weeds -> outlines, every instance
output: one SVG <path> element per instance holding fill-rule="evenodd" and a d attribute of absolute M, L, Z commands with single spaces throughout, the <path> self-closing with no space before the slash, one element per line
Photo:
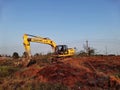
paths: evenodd
<path fill-rule="evenodd" d="M 6 77 L 12 74 L 18 70 L 19 69 L 11 66 L 0 66 L 0 77 Z"/>
<path fill-rule="evenodd" d="M 115 77 L 120 79 L 120 73 L 114 75 Z"/>
<path fill-rule="evenodd" d="M 33 89 L 33 90 L 68 90 L 68 87 L 64 85 L 57 83 L 56 84 L 51 84 L 51 83 L 41 83 L 36 86 L 35 89 Z M 32 89 L 31 90 L 32 90 Z"/>
<path fill-rule="evenodd" d="M 36 83 L 30 82 L 23 86 L 19 84 L 16 82 L 16 84 L 15 82 L 13 86 L 13 83 L 11 86 L 5 87 L 0 87 L 0 90 L 2 89 L 3 90 L 3 89 L 7 90 L 11 89 L 9 90 L 70 90 L 67 86 L 57 83 L 56 84 L 48 83 Z"/>

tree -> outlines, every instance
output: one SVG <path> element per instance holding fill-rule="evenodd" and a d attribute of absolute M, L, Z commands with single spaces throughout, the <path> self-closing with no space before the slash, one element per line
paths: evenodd
<path fill-rule="evenodd" d="M 91 56 L 91 55 L 95 55 L 95 49 L 94 48 L 90 48 L 88 52 L 88 55 Z"/>
<path fill-rule="evenodd" d="M 81 56 L 87 56 L 87 53 L 85 51 L 81 50 L 78 55 Z"/>
<path fill-rule="evenodd" d="M 89 46 L 88 41 L 86 41 L 86 45 L 83 46 L 85 51 L 88 56 L 95 55 L 95 49 Z"/>
<path fill-rule="evenodd" d="M 14 52 L 12 56 L 14 59 L 18 59 L 19 58 L 19 54 L 16 52 Z"/>
<path fill-rule="evenodd" d="M 28 53 L 26 52 L 24 52 L 22 57 L 27 58 L 28 57 Z"/>

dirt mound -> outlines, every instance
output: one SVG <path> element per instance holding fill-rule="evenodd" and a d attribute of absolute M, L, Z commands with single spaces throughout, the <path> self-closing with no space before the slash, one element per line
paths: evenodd
<path fill-rule="evenodd" d="M 33 78 L 38 82 L 43 82 L 56 83 L 60 83 L 64 85 L 71 87 L 69 88 L 73 88 L 77 87 L 78 90 L 78 88 L 85 89 L 87 87 L 89 90 L 91 87 L 95 88 L 110 89 L 108 88 L 118 89 L 120 86 L 120 79 L 115 78 L 115 76 L 111 76 L 100 71 L 100 73 L 98 69 L 102 69 L 101 70 L 104 68 L 100 67 L 105 63 L 101 63 L 99 62 L 104 62 L 99 60 L 95 61 L 91 58 L 89 62 L 89 59 L 86 63 L 86 60 L 81 61 L 81 59 L 71 58 L 71 59 L 63 61 L 61 62 L 63 63 L 48 65 L 41 68 L 37 68 L 36 69 L 37 65 L 30 66 L 30 67 L 20 72 L 16 73 L 16 76 L 18 76 L 24 79 L 25 78 Z M 105 66 L 106 67 L 102 66 L 108 70 L 105 71 L 110 71 L 112 72 L 110 67 Z M 90 62 L 92 64 L 96 71 L 94 71 L 90 65 L 87 63 Z M 115 67 L 117 69 L 119 70 L 119 68 Z M 115 72 L 114 70 L 113 74 Z M 116 66 L 118 65 L 117 63 Z M 112 65 L 111 67 L 113 67 Z"/>
<path fill-rule="evenodd" d="M 89 64 L 91 64 L 97 71 L 98 72 L 102 72 L 108 75 L 111 75 L 120 74 L 120 57 L 112 56 L 110 57 L 92 57 L 88 58 L 88 61 L 87 58 L 84 62 L 84 66 L 90 69 L 91 69 L 91 68 Z"/>
<path fill-rule="evenodd" d="M 86 75 L 86 80 L 84 80 L 80 78 L 85 78 L 84 76 L 86 73 L 87 71 L 88 75 L 88 76 L 92 76 L 90 78 L 93 76 L 91 72 L 84 69 L 83 68 L 79 69 L 78 68 L 74 68 L 71 66 L 67 64 L 57 64 L 55 65 L 48 66 L 39 71 L 36 76 L 36 79 L 41 81 L 42 79 L 48 81 L 48 82 L 57 83 L 57 82 L 67 85 L 71 87 L 75 85 L 74 84 L 78 81 L 82 81 L 80 82 L 84 83 L 88 82 L 86 81 L 88 79 Z"/>
<path fill-rule="evenodd" d="M 30 67 L 22 69 L 19 71 L 15 73 L 13 77 L 15 77 L 18 78 L 16 77 L 21 78 L 31 78 L 35 76 L 40 70 L 39 66 L 35 64 L 36 65 L 33 65 Z"/>
<path fill-rule="evenodd" d="M 11 78 L 8 82 L 9 86 L 13 84 L 13 81 L 16 85 L 16 81 L 13 80 L 18 80 L 18 82 L 19 86 L 23 86 L 31 82 L 31 83 L 35 83 L 37 84 L 39 82 L 50 83 L 54 84 L 59 83 L 75 90 L 83 90 L 96 89 L 100 89 L 100 90 L 104 89 L 119 90 L 120 86 L 120 57 L 79 57 L 75 58 L 68 58 L 63 60 L 59 63 L 49 64 L 48 65 L 46 64 L 43 66 L 41 66 L 37 64 L 35 64 L 29 67 L 23 68 L 22 68 L 11 76 L 12 77 L 12 81 Z"/>

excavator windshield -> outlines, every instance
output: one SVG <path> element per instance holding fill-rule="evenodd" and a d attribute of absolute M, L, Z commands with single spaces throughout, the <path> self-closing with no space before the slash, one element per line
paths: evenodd
<path fill-rule="evenodd" d="M 68 49 L 67 45 L 57 45 L 55 51 L 55 53 L 60 54 L 64 54 Z"/>

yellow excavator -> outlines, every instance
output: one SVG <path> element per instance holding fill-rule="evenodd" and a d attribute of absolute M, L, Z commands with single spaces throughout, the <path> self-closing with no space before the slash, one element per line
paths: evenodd
<path fill-rule="evenodd" d="M 64 57 L 73 56 L 75 52 L 75 49 L 71 48 L 68 48 L 67 45 L 58 45 L 52 40 L 51 39 L 38 36 L 36 36 L 28 34 L 24 34 L 23 37 L 23 42 L 26 54 L 27 54 L 27 57 L 30 61 L 31 57 L 31 53 L 30 42 L 34 42 L 39 43 L 46 44 L 51 46 L 53 51 L 53 56 L 58 57 Z"/>

